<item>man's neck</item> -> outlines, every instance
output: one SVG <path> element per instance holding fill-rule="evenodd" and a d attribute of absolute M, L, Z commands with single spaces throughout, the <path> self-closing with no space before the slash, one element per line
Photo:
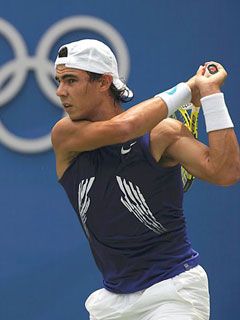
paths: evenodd
<path fill-rule="evenodd" d="M 94 122 L 95 121 L 104 121 L 109 120 L 118 115 L 125 111 L 124 110 L 120 105 L 121 104 L 111 101 L 105 101 L 105 102 L 96 108 L 99 110 L 95 110 L 94 114 L 92 115 L 90 120 Z"/>

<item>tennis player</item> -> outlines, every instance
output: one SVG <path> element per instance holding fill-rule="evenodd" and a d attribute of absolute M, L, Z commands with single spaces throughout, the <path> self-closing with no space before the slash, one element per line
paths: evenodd
<path fill-rule="evenodd" d="M 218 185 L 226 186 L 236 183 L 240 177 L 239 147 L 223 94 L 220 89 L 227 75 L 220 63 L 210 62 L 216 65 L 218 72 L 212 75 L 207 70 L 206 65 L 200 67 L 194 77 L 125 111 L 121 108 L 121 103 L 132 98 L 132 92 L 119 78 L 116 58 L 108 46 L 99 41 L 86 39 L 66 44 L 60 48 L 56 61 L 56 78 L 59 84 L 57 93 L 68 116 L 57 122 L 52 131 L 52 141 L 56 157 L 57 176 L 78 216 L 90 245 L 96 264 L 103 276 L 103 288 L 91 294 L 85 303 L 91 320 L 198 320 L 209 319 L 209 295 L 207 275 L 199 263 L 199 254 L 193 249 L 186 233 L 186 228 L 182 205 L 183 193 L 180 165 L 184 166 L 190 173 L 199 178 Z M 202 105 L 209 141 L 208 146 L 196 140 L 183 124 L 167 117 L 176 111 L 178 107 L 192 101 Z"/>

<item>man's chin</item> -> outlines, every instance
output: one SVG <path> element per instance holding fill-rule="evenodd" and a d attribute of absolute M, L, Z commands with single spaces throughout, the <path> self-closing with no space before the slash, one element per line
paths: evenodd
<path fill-rule="evenodd" d="M 83 121 L 88 119 L 82 118 L 84 117 L 74 115 L 72 114 L 68 114 L 69 118 L 73 121 Z"/>

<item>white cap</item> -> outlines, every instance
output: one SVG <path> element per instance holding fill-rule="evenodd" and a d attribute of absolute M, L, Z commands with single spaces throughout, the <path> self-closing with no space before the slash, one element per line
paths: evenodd
<path fill-rule="evenodd" d="M 117 61 L 113 53 L 109 47 L 103 43 L 97 40 L 91 39 L 86 39 L 66 44 L 60 47 L 57 58 L 55 62 L 55 67 L 60 64 L 64 64 L 66 67 L 80 69 L 82 70 L 100 74 L 108 74 L 112 75 L 113 79 L 113 83 L 115 87 L 119 90 L 124 90 L 123 95 L 124 97 L 131 98 L 133 97 L 133 93 L 119 78 Z"/>

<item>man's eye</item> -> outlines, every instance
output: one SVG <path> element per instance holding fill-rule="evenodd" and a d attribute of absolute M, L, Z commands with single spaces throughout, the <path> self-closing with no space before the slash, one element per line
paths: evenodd
<path fill-rule="evenodd" d="M 77 80 L 73 79 L 68 79 L 68 83 L 71 84 L 75 82 Z"/>

